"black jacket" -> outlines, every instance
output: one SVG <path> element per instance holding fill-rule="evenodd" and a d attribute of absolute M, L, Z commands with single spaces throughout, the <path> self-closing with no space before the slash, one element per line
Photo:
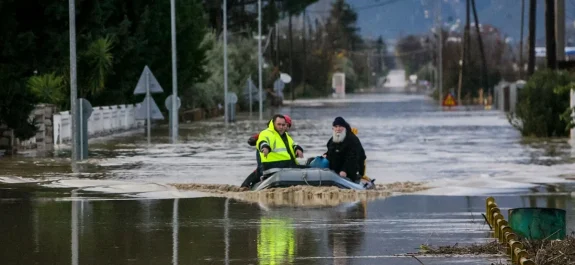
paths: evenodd
<path fill-rule="evenodd" d="M 365 153 L 357 136 L 350 129 L 346 129 L 346 136 L 341 143 L 334 143 L 333 138 L 330 138 L 327 144 L 327 158 L 329 161 L 330 169 L 339 174 L 339 172 L 344 171 L 351 180 L 356 181 L 363 173 L 364 168 L 363 168 L 365 157 Z"/>

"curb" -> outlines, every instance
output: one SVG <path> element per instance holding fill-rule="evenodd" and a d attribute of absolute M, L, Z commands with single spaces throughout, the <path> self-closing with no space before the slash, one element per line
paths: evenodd
<path fill-rule="evenodd" d="M 498 239 L 500 242 L 505 244 L 508 249 L 507 254 L 510 256 L 512 264 L 519 265 L 537 265 L 534 261 L 528 258 L 528 254 L 522 243 L 518 241 L 518 237 L 513 231 L 501 213 L 501 212 L 493 197 L 488 197 L 486 200 L 486 218 L 488 222 L 494 230 L 493 237 Z"/>

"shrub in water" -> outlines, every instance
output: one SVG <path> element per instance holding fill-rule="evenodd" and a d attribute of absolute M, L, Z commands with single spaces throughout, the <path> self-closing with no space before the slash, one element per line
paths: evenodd
<path fill-rule="evenodd" d="M 520 131 L 523 136 L 536 137 L 563 137 L 569 135 L 569 129 L 573 127 L 573 123 L 570 117 L 571 109 L 569 106 L 570 98 L 570 91 L 574 86 L 574 75 L 565 71 L 554 71 L 545 69 L 534 73 L 528 81 L 523 89 L 520 88 L 516 112 L 508 115 L 509 122 Z"/>

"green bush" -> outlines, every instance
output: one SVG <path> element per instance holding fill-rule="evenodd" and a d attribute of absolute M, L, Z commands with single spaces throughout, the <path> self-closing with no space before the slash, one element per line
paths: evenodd
<path fill-rule="evenodd" d="M 569 130 L 574 126 L 570 115 L 571 111 L 569 107 L 570 97 L 570 91 L 573 87 L 574 75 L 564 71 L 541 70 L 533 74 L 528 81 L 523 89 L 520 89 L 516 113 L 510 113 L 508 116 L 509 122 L 520 131 L 523 136 L 534 137 L 563 137 L 569 135 Z"/>

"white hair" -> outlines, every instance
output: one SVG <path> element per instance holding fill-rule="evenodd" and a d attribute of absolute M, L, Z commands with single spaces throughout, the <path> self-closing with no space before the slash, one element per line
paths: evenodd
<path fill-rule="evenodd" d="M 333 133 L 332 138 L 333 136 L 332 141 L 335 143 L 342 143 L 346 136 L 347 130 L 344 130 L 340 133 L 339 133 L 334 130 Z"/>

